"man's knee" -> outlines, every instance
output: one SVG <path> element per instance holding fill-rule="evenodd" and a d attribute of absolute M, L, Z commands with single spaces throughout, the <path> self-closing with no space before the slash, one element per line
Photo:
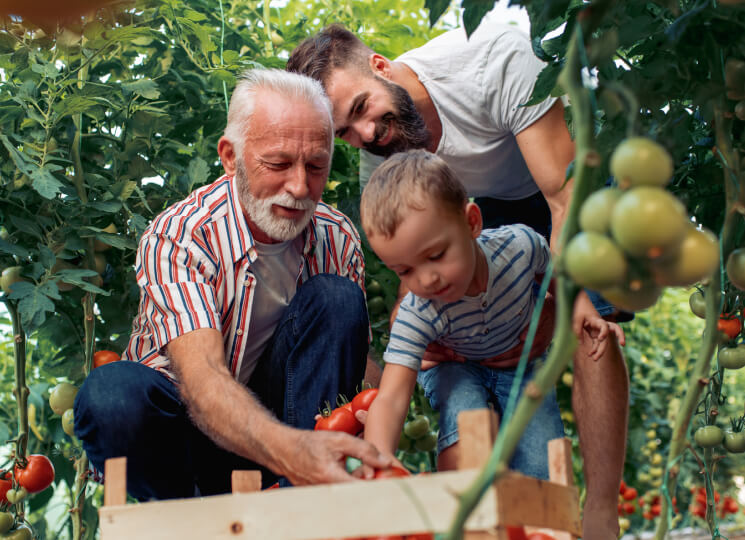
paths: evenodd
<path fill-rule="evenodd" d="M 320 274 L 309 278 L 298 290 L 298 295 L 302 295 L 300 299 L 303 302 L 312 303 L 319 315 L 344 325 L 364 327 L 366 332 L 368 321 L 364 295 L 360 287 L 354 282 L 347 278 L 331 274 Z"/>

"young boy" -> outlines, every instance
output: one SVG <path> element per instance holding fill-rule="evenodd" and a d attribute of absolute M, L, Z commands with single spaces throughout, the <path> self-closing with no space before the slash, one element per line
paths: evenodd
<path fill-rule="evenodd" d="M 512 225 L 484 231 L 478 205 L 468 202 L 465 189 L 442 159 L 421 149 L 393 155 L 376 169 L 361 197 L 361 222 L 371 246 L 383 262 L 397 274 L 409 292 L 399 306 L 384 357 L 386 363 L 377 396 L 366 420 L 364 437 L 384 453 L 394 455 L 417 377 L 432 405 L 440 413 L 438 445 L 438 471 L 457 467 L 457 416 L 460 411 L 487 407 L 490 402 L 499 414 L 503 414 L 517 368 L 493 369 L 479 363 L 517 345 L 520 332 L 529 325 L 535 300 L 535 278 L 545 272 L 551 254 L 545 239 L 526 225 Z M 510 467 L 528 475 L 547 479 L 547 441 L 564 435 L 554 390 L 545 399 L 528 426 L 510 462 Z M 466 358 L 464 363 L 446 362 L 420 373 L 421 359 L 428 345 L 436 341 Z M 595 340 L 596 358 L 602 353 L 608 330 L 605 320 L 595 317 L 583 319 L 584 334 Z M 530 380 L 535 360 L 528 365 L 523 384 Z"/>

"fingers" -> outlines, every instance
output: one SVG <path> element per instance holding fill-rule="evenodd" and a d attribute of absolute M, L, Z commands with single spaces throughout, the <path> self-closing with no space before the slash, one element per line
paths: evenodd
<path fill-rule="evenodd" d="M 358 421 L 362 424 L 365 425 L 367 418 L 368 414 L 368 410 L 360 409 L 355 412 L 355 416 Z"/>
<path fill-rule="evenodd" d="M 620 346 L 625 346 L 625 334 L 622 328 L 618 324 L 614 323 L 609 323 L 610 330 L 614 333 Z"/>

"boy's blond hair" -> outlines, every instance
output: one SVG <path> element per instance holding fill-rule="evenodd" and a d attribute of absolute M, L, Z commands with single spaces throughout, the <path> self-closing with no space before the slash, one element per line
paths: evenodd
<path fill-rule="evenodd" d="M 389 238 L 395 234 L 397 228 L 404 219 L 407 210 L 425 210 L 431 205 L 438 204 L 446 210 L 461 214 L 467 202 L 466 190 L 449 166 L 440 158 L 434 154 L 424 150 L 413 150 L 394 154 L 381 164 L 373 173 L 362 194 L 360 207 L 362 227 L 368 236 L 379 234 Z"/>

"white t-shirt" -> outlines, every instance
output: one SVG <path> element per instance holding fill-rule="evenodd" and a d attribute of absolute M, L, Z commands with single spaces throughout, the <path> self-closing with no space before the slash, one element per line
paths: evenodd
<path fill-rule="evenodd" d="M 238 379 L 242 383 L 247 383 L 269 340 L 272 336 L 282 314 L 296 293 L 298 273 L 301 263 L 303 243 L 301 237 L 296 239 L 274 244 L 265 244 L 256 242 L 257 256 L 250 269 L 256 279 L 256 284 L 252 315 L 247 334 L 247 343 Z"/>
<path fill-rule="evenodd" d="M 442 135 L 436 154 L 445 160 L 464 184 L 470 197 L 485 196 L 510 200 L 526 198 L 540 191 L 529 172 L 515 139 L 516 135 L 542 117 L 555 102 L 555 98 L 550 98 L 535 106 L 520 107 L 529 100 L 537 77 L 545 64 L 534 55 L 528 36 L 514 26 L 496 23 L 494 16 L 488 15 L 468 40 L 463 28 L 450 31 L 433 39 L 421 47 L 406 53 L 396 59 L 412 69 L 428 92 L 437 110 L 442 126 Z M 373 171 L 384 159 L 361 150 L 360 181 L 364 187 Z"/>

